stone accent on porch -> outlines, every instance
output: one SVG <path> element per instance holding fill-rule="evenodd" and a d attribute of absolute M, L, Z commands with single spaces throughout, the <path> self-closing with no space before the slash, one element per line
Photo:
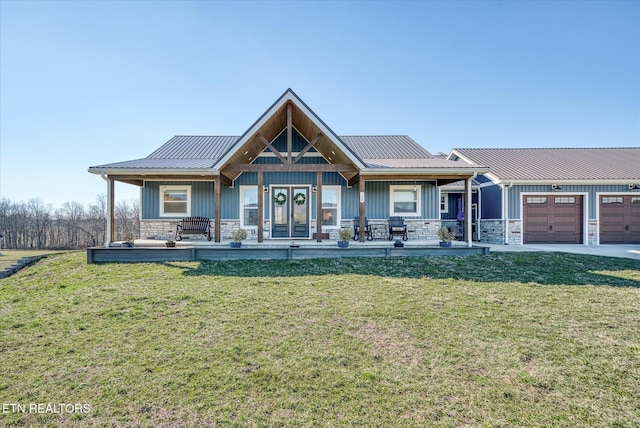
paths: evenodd
<path fill-rule="evenodd" d="M 494 244 L 504 244 L 504 220 L 498 219 L 494 220 L 480 220 L 480 238 L 481 242 L 485 243 Z"/>
<path fill-rule="evenodd" d="M 587 229 L 587 235 L 588 245 L 597 245 L 598 243 L 598 223 L 596 219 L 590 219 L 588 220 Z"/>
<path fill-rule="evenodd" d="M 508 245 L 521 245 L 522 241 L 521 234 L 522 233 L 521 220 L 519 219 L 515 219 L 513 220 L 509 220 L 509 240 Z"/>

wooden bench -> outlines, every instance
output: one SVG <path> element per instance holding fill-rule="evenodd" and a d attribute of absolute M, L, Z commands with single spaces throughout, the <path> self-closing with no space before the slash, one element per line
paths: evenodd
<path fill-rule="evenodd" d="M 407 228 L 404 222 L 404 217 L 389 217 L 389 231 L 388 240 L 392 240 L 394 235 L 402 235 L 402 240 L 407 242 L 408 237 L 407 232 Z"/>
<path fill-rule="evenodd" d="M 175 240 L 178 241 L 182 240 L 182 234 L 204 234 L 210 242 L 212 240 L 211 235 L 210 220 L 205 217 L 189 217 L 187 218 L 183 218 L 177 225 L 175 235 Z"/>

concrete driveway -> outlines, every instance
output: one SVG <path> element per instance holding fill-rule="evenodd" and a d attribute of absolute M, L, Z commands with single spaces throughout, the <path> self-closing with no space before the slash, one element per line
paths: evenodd
<path fill-rule="evenodd" d="M 490 244 L 490 252 L 513 251 L 542 251 L 561 252 L 602 256 L 626 258 L 640 260 L 640 245 L 605 245 L 593 246 L 570 244 L 537 244 L 515 245 L 508 245 Z"/>

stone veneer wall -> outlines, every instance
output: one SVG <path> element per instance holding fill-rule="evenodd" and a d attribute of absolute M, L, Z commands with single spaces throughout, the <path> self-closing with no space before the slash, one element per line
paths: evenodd
<path fill-rule="evenodd" d="M 597 234 L 598 234 L 597 220 L 593 219 L 589 219 L 588 222 L 587 229 L 588 227 L 587 234 L 588 245 L 597 245 L 598 238 Z"/>
<path fill-rule="evenodd" d="M 522 231 L 521 224 L 521 220 L 517 219 L 511 220 L 510 218 L 509 223 L 509 236 L 508 245 L 521 245 L 522 241 L 521 236 Z"/>
<path fill-rule="evenodd" d="M 484 220 L 480 219 L 480 238 L 481 242 L 491 244 L 504 244 L 504 220 Z"/>

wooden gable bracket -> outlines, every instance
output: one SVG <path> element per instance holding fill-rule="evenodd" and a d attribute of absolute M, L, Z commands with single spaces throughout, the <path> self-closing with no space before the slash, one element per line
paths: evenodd
<path fill-rule="evenodd" d="M 322 136 L 322 133 L 319 133 L 316 137 L 312 138 L 314 139 L 306 145 L 293 160 L 294 164 L 298 162 L 319 140 Z"/>
<path fill-rule="evenodd" d="M 290 163 L 279 153 L 279 152 L 262 134 L 258 133 L 257 135 L 258 137 L 261 141 L 270 151 L 274 153 L 279 160 L 284 164 Z"/>

